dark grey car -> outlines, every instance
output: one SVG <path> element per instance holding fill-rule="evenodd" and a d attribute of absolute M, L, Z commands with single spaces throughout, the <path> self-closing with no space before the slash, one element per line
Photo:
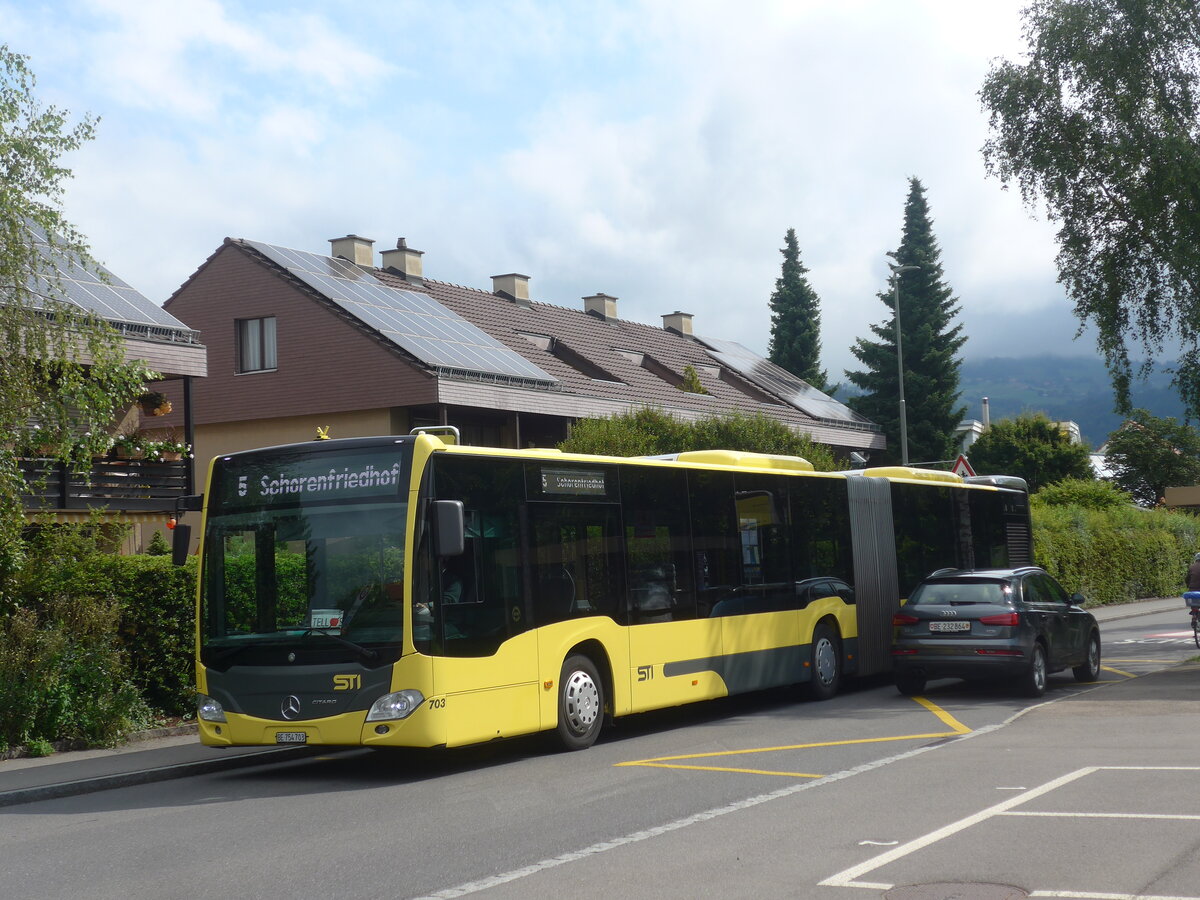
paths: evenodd
<path fill-rule="evenodd" d="M 1047 674 L 1071 667 L 1077 681 L 1092 682 L 1099 676 L 1101 653 L 1099 629 L 1093 615 L 1079 607 L 1085 600 L 1080 594 L 1070 595 L 1042 568 L 1023 567 L 1014 569 L 940 570 L 923 580 L 894 618 L 892 653 L 896 686 L 906 696 L 924 691 L 927 680 L 945 677 L 976 679 L 1008 678 L 1017 682 L 1027 696 L 1041 696 L 1045 691 Z"/>

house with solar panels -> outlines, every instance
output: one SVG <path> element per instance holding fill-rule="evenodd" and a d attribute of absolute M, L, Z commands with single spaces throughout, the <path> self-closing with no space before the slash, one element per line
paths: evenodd
<path fill-rule="evenodd" d="M 28 516 L 59 521 L 86 521 L 95 510 L 103 510 L 115 519 L 132 525 L 123 550 L 140 551 L 155 531 L 163 531 L 180 498 L 196 492 L 194 461 L 187 453 L 142 452 L 138 448 L 193 444 L 192 394 L 193 380 L 204 378 L 207 368 L 206 350 L 197 333 L 101 265 L 90 261 L 86 266 L 53 248 L 43 235 L 35 242 L 47 265 L 47 279 L 54 278 L 56 290 L 33 284 L 34 294 L 54 293 L 60 299 L 102 318 L 117 331 L 127 362 L 139 361 L 164 379 L 146 386 L 152 392 L 174 392 L 173 418 L 158 417 L 164 406 L 143 409 L 137 404 L 115 411 L 110 427 L 116 445 L 109 455 L 94 459 L 90 470 L 76 473 L 60 461 L 31 455 L 19 461 L 28 486 L 23 500 Z"/>
<path fill-rule="evenodd" d="M 425 278 L 422 255 L 402 240 L 376 257 L 371 239 L 350 235 L 332 240 L 328 255 L 229 237 L 164 305 L 170 313 L 200 333 L 209 351 L 208 377 L 195 387 L 196 448 L 199 459 L 253 447 L 313 439 L 320 427 L 336 438 L 383 434 L 406 434 L 417 425 L 457 425 L 465 443 L 501 447 L 550 447 L 564 439 L 572 421 L 653 406 L 687 421 L 740 411 L 766 414 L 847 456 L 885 447 L 880 427 L 736 342 L 697 335 L 688 312 L 666 313 L 661 328 L 619 318 L 616 298 L 602 293 L 583 298 L 582 309 L 532 300 L 528 275 L 494 275 L 490 292 Z M 705 393 L 682 390 L 694 371 Z"/>

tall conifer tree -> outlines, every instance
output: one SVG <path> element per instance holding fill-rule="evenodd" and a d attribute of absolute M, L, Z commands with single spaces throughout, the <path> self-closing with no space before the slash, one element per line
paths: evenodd
<path fill-rule="evenodd" d="M 769 360 L 821 390 L 825 390 L 828 385 L 826 372 L 820 369 L 820 300 L 805 277 L 808 270 L 801 262 L 795 230 L 789 227 L 785 237 L 785 247 L 780 251 L 784 258 L 775 289 L 769 300 L 772 318 Z"/>
<path fill-rule="evenodd" d="M 933 232 L 924 186 L 913 176 L 906 204 L 902 240 L 895 256 L 898 264 L 920 267 L 903 273 L 900 277 L 900 314 L 909 460 L 918 463 L 951 459 L 956 455 L 955 430 L 966 411 L 960 404 L 959 373 L 961 361 L 957 354 L 966 340 L 961 325 L 952 323 L 960 308 L 944 280 L 939 247 Z M 889 281 L 888 289 L 876 295 L 892 314 L 886 323 L 870 326 L 878 341 L 859 338 L 851 349 L 865 369 L 846 373 L 850 381 L 865 393 L 848 401 L 851 408 L 881 425 L 889 443 L 885 461 L 901 461 L 898 373 L 893 289 Z"/>

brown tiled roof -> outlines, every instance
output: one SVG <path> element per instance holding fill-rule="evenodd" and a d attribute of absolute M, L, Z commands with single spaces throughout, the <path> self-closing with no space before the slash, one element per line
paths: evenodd
<path fill-rule="evenodd" d="M 574 396 L 576 415 L 603 415 L 641 405 L 653 406 L 689 419 L 740 412 L 748 414 L 761 413 L 785 423 L 823 443 L 852 448 L 876 449 L 884 447 L 884 439 L 877 427 L 865 422 L 837 422 L 816 417 L 794 406 L 776 384 L 742 376 L 725 365 L 703 343 L 668 330 L 621 319 L 604 319 L 581 310 L 540 302 L 519 303 L 500 294 L 429 279 L 410 281 L 388 270 L 368 268 L 373 277 L 388 287 L 426 294 L 557 380 L 552 392 L 565 401 Z M 684 380 L 686 366 L 693 366 L 707 394 L 690 393 L 675 386 Z M 275 265 L 239 240 L 230 240 L 266 265 Z M 434 368 L 406 353 L 415 365 L 432 372 Z M 529 411 L 542 411 L 531 391 Z M 308 294 L 320 297 L 319 292 L 297 280 Z M 786 373 L 762 359 L 762 367 Z M 441 380 L 453 381 L 455 376 L 438 373 Z M 394 351 L 397 345 L 378 335 Z"/>
<path fill-rule="evenodd" d="M 423 291 L 559 380 L 566 391 L 597 398 L 656 406 L 672 412 L 687 411 L 696 416 L 721 415 L 735 412 L 762 413 L 813 434 L 823 442 L 866 447 L 882 446 L 882 436 L 874 428 L 834 425 L 809 416 L 759 384 L 747 384 L 746 379 L 721 365 L 704 344 L 668 330 L 625 320 L 606 320 L 579 310 L 535 301 L 527 307 L 497 294 L 428 279 L 418 286 L 386 271 L 374 271 L 376 278 L 392 287 Z M 549 349 L 543 349 L 522 335 L 542 335 L 552 339 L 618 379 L 614 382 L 590 377 Z M 682 382 L 686 365 L 695 368 L 707 395 L 682 391 L 649 368 L 634 361 L 620 351 L 647 356 Z M 725 377 L 711 371 L 720 368 Z"/>

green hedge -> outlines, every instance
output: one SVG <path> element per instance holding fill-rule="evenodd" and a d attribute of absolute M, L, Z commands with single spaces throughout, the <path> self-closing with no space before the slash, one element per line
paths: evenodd
<path fill-rule="evenodd" d="M 1033 511 L 1034 558 L 1070 590 L 1082 592 L 1092 605 L 1102 605 L 1149 597 L 1178 596 L 1184 589 L 1183 579 L 1193 555 L 1200 547 L 1200 520 L 1188 514 L 1123 506 L 1104 509 L 1087 508 L 1079 505 L 1056 506 L 1035 503 Z"/>
<path fill-rule="evenodd" d="M 114 744 L 127 732 L 150 725 L 157 718 L 189 715 L 193 708 L 193 633 L 195 565 L 178 568 L 163 556 L 119 556 L 112 552 L 112 531 L 93 526 L 45 525 L 29 538 L 23 566 L 0 585 L 0 746 L 44 746 L 54 740 L 97 746 Z"/>

